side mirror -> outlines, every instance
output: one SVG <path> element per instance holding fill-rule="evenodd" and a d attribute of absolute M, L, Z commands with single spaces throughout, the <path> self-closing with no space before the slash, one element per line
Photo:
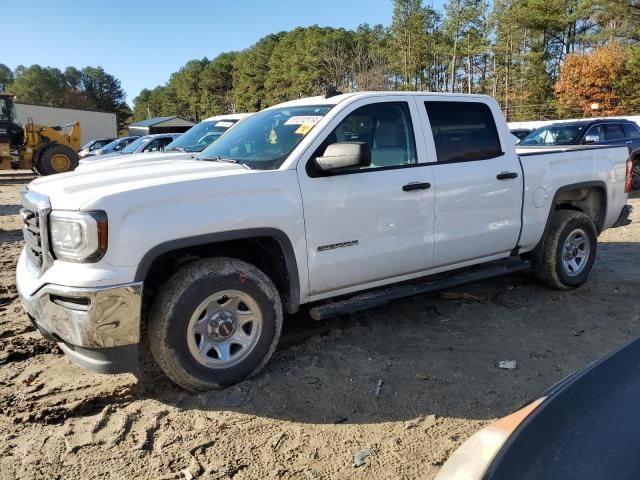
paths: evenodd
<path fill-rule="evenodd" d="M 367 167 L 371 165 L 371 153 L 369 145 L 363 142 L 344 142 L 329 145 L 326 149 L 322 157 L 318 157 L 314 160 L 316 165 L 322 172 L 329 172 L 347 168 L 362 167 Z"/>
<path fill-rule="evenodd" d="M 584 137 L 583 144 L 594 144 L 600 142 L 600 139 L 598 135 L 588 135 Z"/>

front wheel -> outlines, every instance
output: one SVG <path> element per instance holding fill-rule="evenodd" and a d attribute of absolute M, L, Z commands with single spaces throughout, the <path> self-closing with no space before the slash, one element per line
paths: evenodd
<path fill-rule="evenodd" d="M 216 258 L 195 262 L 180 269 L 166 284 L 154 302 L 149 318 L 148 335 L 150 350 L 156 362 L 168 377 L 183 388 L 193 391 L 201 391 L 228 386 L 255 375 L 268 362 L 276 347 L 281 333 L 283 317 L 281 300 L 274 284 L 264 273 L 251 264 L 233 258 Z"/>
<path fill-rule="evenodd" d="M 597 247 L 597 232 L 594 224 L 590 217 L 581 212 L 569 210 L 559 210 L 552 213 L 553 218 L 543 241 L 533 254 L 532 259 L 533 272 L 537 279 L 542 283 L 554 289 L 566 290 L 578 287 L 586 282 L 595 260 Z"/>

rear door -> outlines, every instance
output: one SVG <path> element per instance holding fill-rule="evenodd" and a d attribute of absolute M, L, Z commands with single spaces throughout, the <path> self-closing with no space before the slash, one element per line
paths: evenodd
<path fill-rule="evenodd" d="M 624 131 L 622 124 L 616 123 L 606 123 L 602 125 L 604 133 L 605 140 L 605 144 L 612 145 L 622 145 L 626 143 L 626 139 Z"/>
<path fill-rule="evenodd" d="M 432 267 L 434 206 L 433 180 L 431 167 L 425 164 L 425 144 L 415 103 L 410 97 L 394 95 L 362 99 L 344 108 L 312 145 L 308 156 L 302 158 L 298 165 L 298 175 L 303 199 L 310 287 L 312 297 L 325 296 L 329 292 L 356 290 L 377 283 L 382 284 L 390 279 L 425 271 Z M 314 166 L 315 156 L 321 156 L 328 145 L 340 142 L 365 142 L 370 146 L 372 159 L 370 166 L 326 174 L 320 173 Z M 415 135 L 414 125 L 418 126 L 419 135 Z"/>
<path fill-rule="evenodd" d="M 491 257 L 508 255 L 516 246 L 520 234 L 523 181 L 519 160 L 512 144 L 503 145 L 501 139 L 509 138 L 506 123 L 499 134 L 493 115 L 500 115 L 499 110 L 493 111 L 486 102 L 454 100 L 450 97 L 426 97 L 419 103 L 425 115 L 426 139 L 431 140 L 437 161 L 433 165 L 434 185 L 436 193 L 435 208 L 435 221 L 434 268 Z"/>

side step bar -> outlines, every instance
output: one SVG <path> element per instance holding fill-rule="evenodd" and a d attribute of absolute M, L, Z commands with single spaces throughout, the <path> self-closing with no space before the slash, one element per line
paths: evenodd
<path fill-rule="evenodd" d="M 504 275 L 527 271 L 531 268 L 530 262 L 515 258 L 510 258 L 504 261 L 492 262 L 479 267 L 471 267 L 438 279 L 416 283 L 405 283 L 363 293 L 348 299 L 316 306 L 310 309 L 310 316 L 315 320 L 319 321 L 340 315 L 348 314 L 383 305 L 391 301 L 421 294 L 430 293 L 454 287 L 461 285 Z"/>

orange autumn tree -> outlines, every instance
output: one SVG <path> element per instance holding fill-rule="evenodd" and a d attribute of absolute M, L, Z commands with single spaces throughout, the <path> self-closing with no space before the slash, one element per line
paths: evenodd
<path fill-rule="evenodd" d="M 587 116 L 604 116 L 624 114 L 616 87 L 623 73 L 625 57 L 619 46 L 615 42 L 604 47 L 596 48 L 591 53 L 573 54 L 568 55 L 561 70 L 559 78 L 555 86 L 555 92 L 560 107 L 572 112 L 582 111 Z M 592 104 L 598 104 L 599 109 L 593 109 Z"/>

